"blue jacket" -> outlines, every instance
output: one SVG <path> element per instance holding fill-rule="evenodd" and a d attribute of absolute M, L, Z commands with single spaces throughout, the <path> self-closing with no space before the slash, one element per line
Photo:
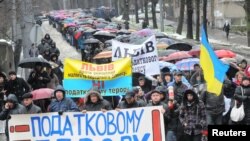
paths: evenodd
<path fill-rule="evenodd" d="M 55 91 L 54 94 L 54 96 L 57 91 L 62 91 L 64 95 L 64 98 L 60 101 L 56 99 L 53 100 L 49 106 L 49 111 L 52 112 L 72 112 L 79 111 L 79 110 L 76 104 L 72 99 L 68 98 L 65 97 L 65 91 L 62 86 L 59 85 Z"/>

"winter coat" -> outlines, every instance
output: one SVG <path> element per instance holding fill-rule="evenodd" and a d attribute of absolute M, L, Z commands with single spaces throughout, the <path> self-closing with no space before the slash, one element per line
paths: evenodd
<path fill-rule="evenodd" d="M 187 99 L 187 94 L 189 93 L 184 93 L 183 97 L 183 101 L 180 107 L 179 119 L 182 125 L 183 125 L 184 133 L 190 135 L 200 135 L 202 132 L 202 130 L 207 129 L 206 115 L 206 111 L 204 103 L 201 101 L 199 99 L 196 93 L 192 91 L 193 96 L 194 100 L 193 101 L 190 105 Z M 186 127 L 185 125 L 186 123 Z"/>
<path fill-rule="evenodd" d="M 49 83 L 47 83 L 47 88 L 56 89 L 56 88 L 59 84 L 59 81 L 57 76 L 55 76 L 57 75 L 53 73 L 53 77 L 51 77 L 51 79 Z"/>
<path fill-rule="evenodd" d="M 10 118 L 11 115 L 22 114 L 26 113 L 25 112 L 25 107 L 22 105 L 18 103 L 18 101 L 17 97 L 13 94 L 9 94 L 7 98 L 7 100 L 10 100 L 14 102 L 14 108 L 12 109 L 6 109 L 4 108 L 2 112 L 0 114 L 0 120 L 6 120 L 6 125 L 5 132 L 8 139 L 8 122 Z"/>
<path fill-rule="evenodd" d="M 89 94 L 86 94 L 86 100 L 85 98 L 86 102 L 85 100 L 84 110 L 91 111 L 101 111 L 101 109 L 110 110 L 112 110 L 112 106 L 111 105 L 107 100 L 103 99 L 103 98 L 99 92 L 95 91 L 92 91 L 92 90 L 87 93 Z M 90 95 L 92 94 L 94 93 L 98 96 L 98 100 L 97 103 L 92 103 L 90 99 Z"/>
<path fill-rule="evenodd" d="M 234 97 L 237 101 L 241 103 L 243 102 L 244 106 L 245 116 L 244 120 L 245 124 L 250 125 L 250 86 L 240 86 L 238 87 L 237 87 L 235 91 L 235 95 Z M 241 87 L 242 87 L 243 93 L 243 97 L 242 95 Z"/>
<path fill-rule="evenodd" d="M 42 113 L 41 108 L 36 105 L 32 103 L 33 104 L 28 105 L 30 106 L 25 107 L 25 111 L 24 114 L 31 114 Z"/>
<path fill-rule="evenodd" d="M 222 114 L 225 110 L 225 107 L 224 96 L 223 92 L 218 96 L 214 94 L 207 92 L 203 92 L 200 97 L 200 99 L 204 102 L 207 112 L 208 113 L 212 115 L 218 115 Z"/>
<path fill-rule="evenodd" d="M 42 39 L 49 45 L 50 45 L 54 42 L 53 41 L 50 36 L 49 34 L 45 34 L 44 38 Z M 48 36 L 48 38 L 45 37 Z"/>
<path fill-rule="evenodd" d="M 165 119 L 165 127 L 166 125 L 165 129 L 168 131 L 177 131 L 179 120 L 179 107 L 180 107 L 178 103 L 176 102 L 174 102 L 174 108 L 172 109 L 167 108 L 166 111 L 165 116 L 166 114 Z"/>
<path fill-rule="evenodd" d="M 143 106 L 146 105 L 141 102 L 135 101 L 134 103 L 130 104 L 127 103 L 125 99 L 124 101 L 121 101 L 117 106 L 117 108 L 124 109 L 132 108 L 145 107 Z"/>
<path fill-rule="evenodd" d="M 58 48 L 56 47 L 51 47 L 49 50 L 50 54 L 57 54 L 55 55 L 60 56 L 60 52 Z"/>
<path fill-rule="evenodd" d="M 181 82 L 177 83 L 175 81 L 172 85 L 174 89 L 174 97 L 178 104 L 179 103 L 180 104 L 182 102 L 183 94 L 188 88 L 189 87 L 185 85 L 185 84 Z"/>
<path fill-rule="evenodd" d="M 9 80 L 7 87 L 7 92 L 6 90 L 7 95 L 11 93 L 11 94 L 15 94 L 18 99 L 19 102 L 22 101 L 22 96 L 25 92 L 26 93 L 30 91 L 30 88 L 27 83 L 23 78 L 18 78 L 18 77 L 14 80 Z"/>
<path fill-rule="evenodd" d="M 190 79 L 190 84 L 193 86 L 197 84 L 205 83 L 205 81 L 203 73 L 201 71 L 197 71 L 194 73 L 193 74 Z M 196 79 L 199 75 L 200 77 L 200 81 L 196 81 L 198 80 Z"/>
<path fill-rule="evenodd" d="M 29 76 L 28 81 L 28 83 L 32 86 L 33 90 L 39 89 L 42 88 L 46 88 L 48 83 L 50 82 L 50 78 L 51 79 L 46 71 L 39 72 L 37 71 L 32 71 Z M 38 78 L 42 77 L 43 79 L 41 80 Z"/>
<path fill-rule="evenodd" d="M 29 50 L 29 56 L 32 57 L 38 57 L 39 53 L 38 48 L 34 47 L 31 47 Z"/>
<path fill-rule="evenodd" d="M 42 44 L 42 43 L 38 45 L 38 50 L 40 55 L 43 55 L 46 49 L 49 49 L 51 47 L 46 43 Z"/>
<path fill-rule="evenodd" d="M 72 99 L 68 98 L 66 98 L 65 93 L 66 93 L 64 89 L 61 85 L 59 85 L 54 92 L 54 96 L 55 98 L 51 103 L 49 106 L 49 110 L 47 111 L 52 112 L 74 112 L 79 111 L 79 110 L 76 104 Z M 62 91 L 64 95 L 64 98 L 60 101 L 56 99 L 56 92 L 58 91 Z"/>

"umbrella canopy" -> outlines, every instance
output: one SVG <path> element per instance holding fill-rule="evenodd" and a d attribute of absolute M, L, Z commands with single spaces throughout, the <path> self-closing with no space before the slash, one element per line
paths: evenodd
<path fill-rule="evenodd" d="M 158 50 L 158 56 L 160 57 L 167 56 L 175 52 L 177 52 L 177 50 Z"/>
<path fill-rule="evenodd" d="M 112 51 L 104 51 L 99 53 L 92 59 L 98 59 L 111 58 L 112 56 Z"/>
<path fill-rule="evenodd" d="M 221 58 L 220 60 L 224 62 L 225 63 L 237 63 L 237 59 L 233 58 Z"/>
<path fill-rule="evenodd" d="M 183 51 L 190 51 L 192 48 L 192 46 L 186 43 L 176 43 L 171 45 L 166 49 L 171 49 Z"/>
<path fill-rule="evenodd" d="M 91 38 L 86 40 L 85 40 L 84 44 L 93 44 L 101 42 L 97 39 Z"/>
<path fill-rule="evenodd" d="M 166 49 L 169 45 L 165 43 L 157 43 L 157 45 L 156 45 L 158 49 Z"/>
<path fill-rule="evenodd" d="M 98 31 L 95 29 L 90 28 L 85 31 L 83 32 L 88 33 L 92 33 Z"/>
<path fill-rule="evenodd" d="M 171 45 L 175 43 L 174 40 L 167 38 L 161 38 L 157 41 L 160 43 L 165 43 L 169 45 Z"/>
<path fill-rule="evenodd" d="M 38 89 L 31 92 L 33 96 L 33 100 L 48 99 L 50 99 L 53 95 L 54 90 L 53 89 L 45 88 L 40 88 L 42 89 Z"/>
<path fill-rule="evenodd" d="M 188 58 L 192 58 L 193 57 L 189 54 L 187 53 L 189 52 L 184 51 L 181 51 L 173 53 L 166 57 L 162 58 L 163 61 L 171 61 L 184 59 Z"/>
<path fill-rule="evenodd" d="M 167 38 L 168 36 L 162 32 L 156 32 L 154 33 L 156 37 L 157 38 Z"/>
<path fill-rule="evenodd" d="M 216 54 L 218 58 L 233 58 L 237 55 L 235 53 L 229 50 L 216 50 L 215 53 Z"/>
<path fill-rule="evenodd" d="M 178 67 L 177 69 L 176 65 L 173 64 L 168 62 L 160 61 L 159 60 L 159 65 L 161 72 L 164 68 L 168 68 L 170 72 L 172 72 L 178 70 Z"/>
<path fill-rule="evenodd" d="M 41 57 L 31 57 L 29 58 L 25 58 L 19 62 L 18 66 L 22 68 L 28 68 L 32 69 L 36 67 L 34 66 L 38 63 L 42 63 L 40 64 L 44 67 L 50 67 L 50 63 L 48 61 Z"/>
<path fill-rule="evenodd" d="M 199 61 L 201 61 L 197 58 L 188 58 L 190 59 L 186 59 L 176 62 L 175 64 L 179 70 L 186 71 L 194 70 L 194 66 L 195 64 L 199 64 Z"/>
<path fill-rule="evenodd" d="M 93 36 L 97 39 L 102 39 L 103 38 L 109 40 L 115 38 L 115 35 L 110 33 L 111 32 L 103 31 L 100 31 L 96 32 Z"/>
<path fill-rule="evenodd" d="M 131 34 L 134 34 L 142 37 L 146 37 L 154 35 L 154 31 L 150 29 L 144 29 L 137 31 Z"/>
<path fill-rule="evenodd" d="M 127 35 L 131 34 L 131 32 L 127 30 L 122 29 L 122 30 L 117 31 L 117 34 L 120 35 L 126 34 Z"/>

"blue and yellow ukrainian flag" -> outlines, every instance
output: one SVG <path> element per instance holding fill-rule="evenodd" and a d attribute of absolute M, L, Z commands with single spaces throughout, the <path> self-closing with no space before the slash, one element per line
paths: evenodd
<path fill-rule="evenodd" d="M 227 70 L 228 70 L 229 66 L 221 62 L 216 55 L 214 51 L 208 42 L 204 29 L 204 26 L 202 29 L 202 37 L 200 51 L 200 64 L 203 70 L 205 81 L 206 79 L 207 86 L 207 90 L 208 92 L 216 94 L 218 96 L 220 95 L 222 90 L 223 82 L 225 78 Z"/>

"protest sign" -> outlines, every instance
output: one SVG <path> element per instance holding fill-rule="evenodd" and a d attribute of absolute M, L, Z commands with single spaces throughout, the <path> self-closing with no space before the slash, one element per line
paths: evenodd
<path fill-rule="evenodd" d="M 127 91 L 132 88 L 131 63 L 131 59 L 129 58 L 124 58 L 111 63 L 98 65 L 80 61 L 76 60 L 68 59 L 65 60 L 65 67 L 63 84 L 66 91 L 66 96 L 69 97 L 84 97 L 84 96 L 90 89 L 94 87 L 98 87 L 101 92 L 102 96 L 111 96 L 124 95 L 126 91 Z"/>
<path fill-rule="evenodd" d="M 155 36 L 151 36 L 150 38 L 146 40 L 143 44 L 139 45 L 136 45 L 124 43 L 114 40 L 112 40 L 112 61 L 114 61 L 121 58 L 128 57 L 132 57 L 133 72 L 139 72 L 148 76 L 160 74 L 160 72 L 158 60 L 158 56 L 156 42 Z"/>
<path fill-rule="evenodd" d="M 136 108 L 132 109 L 126 109 L 119 111 L 97 112 L 89 112 L 85 114 L 78 112 L 71 112 L 63 113 L 63 115 L 58 115 L 58 113 L 31 114 L 23 115 L 12 115 L 12 117 L 9 121 L 9 131 L 10 141 L 19 141 L 23 140 L 40 141 L 165 141 L 165 136 L 163 115 L 160 111 L 162 107 L 155 106 L 155 107 Z"/>
<path fill-rule="evenodd" d="M 3 133 L 5 133 L 5 122 L 7 121 L 0 121 L 0 134 Z"/>

